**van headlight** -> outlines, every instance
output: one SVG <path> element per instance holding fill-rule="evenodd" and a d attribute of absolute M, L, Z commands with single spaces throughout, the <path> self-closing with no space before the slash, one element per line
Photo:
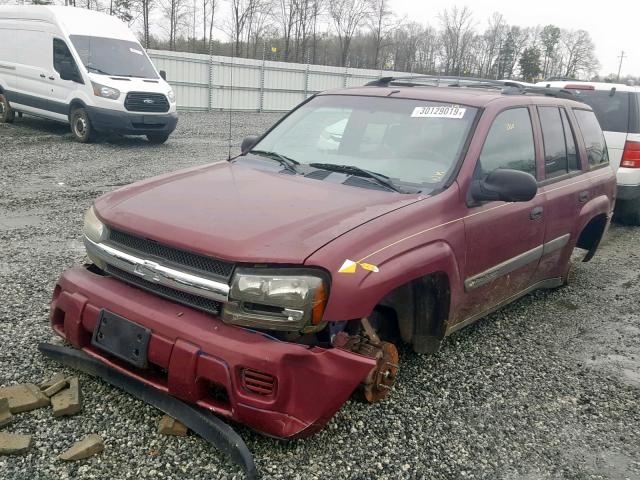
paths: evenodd
<path fill-rule="evenodd" d="M 168 100 L 169 98 L 170 103 L 175 103 L 175 99 L 176 100 L 174 91 L 171 89 L 170 89 L 167 94 Z"/>
<path fill-rule="evenodd" d="M 103 85 L 92 81 L 93 91 L 96 96 L 110 99 L 114 100 L 118 99 L 120 95 L 120 91 L 114 88 Z"/>
<path fill-rule="evenodd" d="M 322 320 L 328 297 L 328 278 L 320 272 L 309 269 L 284 268 L 279 269 L 237 269 L 232 281 L 229 297 L 229 303 L 223 306 L 222 319 L 226 323 L 248 327 L 271 330 L 311 332 L 323 329 L 325 324 Z"/>

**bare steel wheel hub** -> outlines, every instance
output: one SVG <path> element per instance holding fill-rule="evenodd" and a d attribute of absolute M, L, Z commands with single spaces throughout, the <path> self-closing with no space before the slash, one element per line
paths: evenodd
<path fill-rule="evenodd" d="M 366 400 L 371 403 L 375 403 L 385 398 L 390 392 L 396 380 L 399 367 L 399 355 L 395 345 L 388 342 L 381 342 L 380 347 L 377 353 L 377 365 L 369 374 L 363 383 L 363 393 Z"/>
<path fill-rule="evenodd" d="M 81 137 L 85 135 L 87 129 L 87 125 L 86 120 L 82 117 L 77 117 L 74 123 L 74 128 L 78 136 Z"/>

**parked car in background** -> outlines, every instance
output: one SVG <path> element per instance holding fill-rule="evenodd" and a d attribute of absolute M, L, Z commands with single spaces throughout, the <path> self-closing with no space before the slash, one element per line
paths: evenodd
<path fill-rule="evenodd" d="M 81 8 L 42 6 L 0 6 L 0 122 L 13 122 L 16 112 L 38 116 L 70 124 L 72 134 L 78 142 L 90 142 L 99 132 L 146 136 L 151 143 L 164 143 L 177 126 L 177 116 L 174 92 L 158 72 L 134 35 L 123 22 L 109 15 Z"/>
<path fill-rule="evenodd" d="M 83 232 L 89 263 L 66 270 L 56 284 L 51 305 L 51 328 L 74 346 L 145 388 L 172 395 L 273 436 L 292 439 L 318 432 L 356 389 L 370 403 L 387 397 L 400 369 L 397 343 L 404 342 L 420 353 L 435 353 L 444 337 L 536 289 L 561 287 L 567 280 L 574 248 L 586 250 L 585 262 L 593 257 L 609 224 L 614 202 L 615 176 L 609 165 L 604 136 L 590 106 L 567 98 L 565 92 L 504 88 L 503 84 L 449 87 L 422 85 L 417 79 L 383 79 L 367 87 L 338 90 L 316 95 L 292 111 L 261 137 L 247 137 L 237 158 L 143 181 L 101 196 L 86 213 Z"/>
<path fill-rule="evenodd" d="M 579 100 L 591 106 L 597 116 L 606 138 L 611 165 L 617 173 L 618 191 L 616 205 L 616 218 L 625 223 L 636 225 L 640 225 L 640 87 L 621 84 L 571 81 L 546 81 L 538 83 L 539 86 L 562 88 L 572 91 Z"/>

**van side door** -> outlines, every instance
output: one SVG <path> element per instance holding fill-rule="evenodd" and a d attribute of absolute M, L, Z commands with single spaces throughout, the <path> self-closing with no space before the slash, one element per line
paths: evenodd
<path fill-rule="evenodd" d="M 544 196 L 538 195 L 528 202 L 509 203 L 501 201 L 484 202 L 478 205 L 471 204 L 464 220 L 466 239 L 466 264 L 464 276 L 465 298 L 462 311 L 458 318 L 468 320 L 498 306 L 504 301 L 526 289 L 530 285 L 542 253 L 545 221 Z M 474 179 L 481 179 L 496 169 L 505 168 L 519 170 L 536 176 L 536 152 L 530 109 L 523 106 L 504 110 L 497 114 L 486 138 L 475 168 Z"/>
<path fill-rule="evenodd" d="M 10 101 L 15 109 L 50 117 L 49 108 L 49 101 L 51 92 L 50 81 L 51 72 L 49 67 L 52 61 L 52 54 L 49 45 L 50 33 L 39 30 L 34 26 L 29 29 L 22 27 L 14 31 L 19 47 L 15 65 L 15 85 L 10 96 Z"/>

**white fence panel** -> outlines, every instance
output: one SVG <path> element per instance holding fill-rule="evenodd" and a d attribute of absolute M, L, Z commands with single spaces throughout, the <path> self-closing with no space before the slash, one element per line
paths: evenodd
<path fill-rule="evenodd" d="M 200 110 L 287 111 L 317 92 L 339 88 L 361 86 L 372 80 L 391 75 L 411 75 L 406 73 L 314 65 L 310 65 L 206 55 L 154 50 L 149 50 L 148 54 L 158 69 L 167 71 L 167 80 L 175 90 L 179 110 Z"/>

